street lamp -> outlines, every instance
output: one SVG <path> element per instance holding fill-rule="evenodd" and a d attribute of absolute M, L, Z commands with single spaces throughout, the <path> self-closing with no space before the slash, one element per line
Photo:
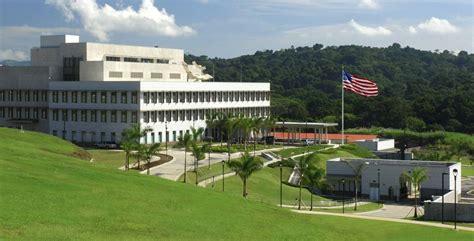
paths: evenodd
<path fill-rule="evenodd" d="M 224 193 L 224 172 L 225 160 L 222 160 L 222 190 Z"/>
<path fill-rule="evenodd" d="M 458 171 L 457 169 L 453 169 L 454 181 L 454 213 L 454 229 L 458 228 L 457 227 L 457 179 Z"/>
<path fill-rule="evenodd" d="M 448 173 L 444 173 L 443 171 L 442 176 L 442 191 L 441 196 L 442 194 L 442 200 L 441 215 L 441 221 L 443 225 L 444 223 L 444 193 L 445 195 L 444 190 L 444 177 L 445 175 L 449 175 Z"/>
<path fill-rule="evenodd" d="M 281 161 L 279 164 L 280 170 L 280 207 L 282 207 L 282 169 L 283 165 Z"/>
<path fill-rule="evenodd" d="M 165 123 L 165 145 L 166 155 L 169 155 L 167 154 L 168 152 L 168 131 L 167 120 Z"/>
<path fill-rule="evenodd" d="M 341 180 L 343 189 L 342 194 L 342 212 L 344 215 L 345 209 L 345 180 L 344 178 Z"/>

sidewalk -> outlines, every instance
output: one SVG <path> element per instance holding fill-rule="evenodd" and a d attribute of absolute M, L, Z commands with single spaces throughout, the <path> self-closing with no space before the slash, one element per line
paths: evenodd
<path fill-rule="evenodd" d="M 385 221 L 402 223 L 420 225 L 421 225 L 444 228 L 453 229 L 453 225 L 449 225 L 445 224 L 430 222 L 419 221 L 403 219 L 394 219 L 390 218 L 374 217 L 364 216 L 353 214 L 346 214 L 334 213 L 326 212 L 314 211 L 296 210 L 292 210 L 292 211 L 303 214 L 320 215 L 325 215 L 334 216 L 345 217 L 361 219 L 372 220 Z M 460 230 L 474 232 L 474 228 L 461 226 L 457 226 L 457 229 Z"/>

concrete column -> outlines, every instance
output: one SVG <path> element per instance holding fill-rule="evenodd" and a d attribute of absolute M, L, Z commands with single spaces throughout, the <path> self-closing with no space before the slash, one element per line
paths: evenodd
<path fill-rule="evenodd" d="M 314 133 L 313 140 L 316 145 L 316 128 L 312 129 L 314 130 Z"/>

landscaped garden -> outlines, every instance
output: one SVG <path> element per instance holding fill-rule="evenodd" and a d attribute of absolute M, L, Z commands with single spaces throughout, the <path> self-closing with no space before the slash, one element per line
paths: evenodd
<path fill-rule="evenodd" d="M 472 241 L 472 233 L 418 225 L 328 216 L 298 214 L 274 205 L 263 204 L 251 196 L 256 193 L 249 182 L 249 197 L 246 199 L 232 193 L 232 185 L 229 181 L 229 191 L 224 192 L 196 187 L 151 176 L 109 168 L 89 162 L 88 153 L 70 143 L 49 135 L 12 129 L 0 128 L 0 229 L 0 239 L 5 240 L 316 240 L 371 240 L 445 240 Z M 268 191 L 268 197 L 272 192 L 278 201 L 278 189 Z M 261 178 L 276 174 L 271 171 Z"/>

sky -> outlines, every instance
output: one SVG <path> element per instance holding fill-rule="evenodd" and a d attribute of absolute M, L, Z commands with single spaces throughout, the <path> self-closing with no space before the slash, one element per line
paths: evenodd
<path fill-rule="evenodd" d="M 31 48 L 39 45 L 39 35 L 44 34 L 71 34 L 80 35 L 81 42 L 95 42 L 147 46 L 155 46 L 184 49 L 186 53 L 216 57 L 230 58 L 253 53 L 260 50 L 277 50 L 294 46 L 311 46 L 317 43 L 326 46 L 355 44 L 364 46 L 385 47 L 395 43 L 424 50 L 439 51 L 447 50 L 456 53 L 462 50 L 474 53 L 474 0 L 153 0 L 0 0 L 0 59 L 29 60 L 29 53 Z"/>

